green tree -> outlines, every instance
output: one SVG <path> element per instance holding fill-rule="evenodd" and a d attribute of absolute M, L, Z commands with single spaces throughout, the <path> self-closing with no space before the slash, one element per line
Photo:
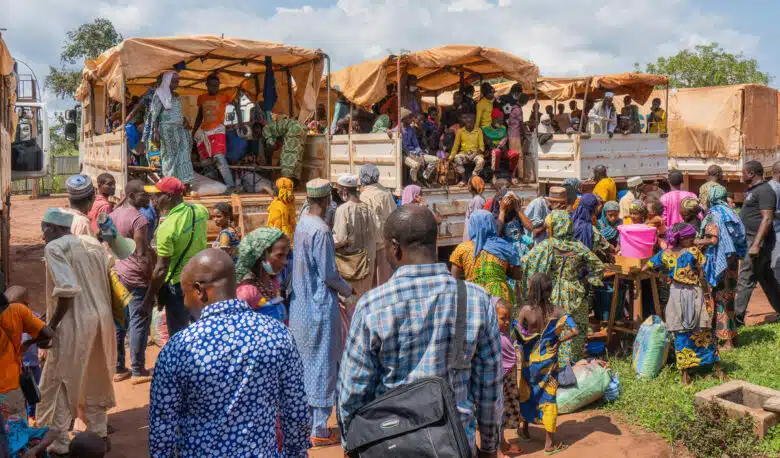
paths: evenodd
<path fill-rule="evenodd" d="M 50 70 L 45 80 L 45 86 L 61 98 L 73 98 L 81 81 L 81 69 L 72 66 L 82 64 L 84 60 L 95 59 L 104 51 L 120 43 L 123 38 L 121 34 L 117 32 L 112 23 L 108 19 L 98 18 L 91 23 L 87 23 L 67 32 L 66 37 L 60 57 L 60 70 L 50 65 Z"/>
<path fill-rule="evenodd" d="M 685 88 L 755 83 L 768 85 L 773 78 L 768 74 L 759 70 L 757 59 L 746 58 L 742 52 L 735 54 L 727 52 L 714 42 L 706 45 L 698 45 L 692 50 L 682 50 L 672 57 L 661 57 L 654 63 L 647 63 L 645 73 L 668 75 L 670 79 L 670 84 L 675 87 Z M 637 62 L 634 69 L 641 71 L 641 66 Z"/>

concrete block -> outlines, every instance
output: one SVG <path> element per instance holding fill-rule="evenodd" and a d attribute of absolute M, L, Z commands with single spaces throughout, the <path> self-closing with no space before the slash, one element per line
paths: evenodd
<path fill-rule="evenodd" d="M 738 380 L 733 380 L 726 383 L 700 392 L 695 395 L 695 405 L 703 405 L 713 402 L 722 406 L 730 417 L 737 418 L 749 415 L 755 424 L 755 430 L 759 439 L 763 439 L 768 430 L 780 422 L 780 415 L 763 409 L 764 403 L 773 398 L 780 396 L 780 391 Z"/>

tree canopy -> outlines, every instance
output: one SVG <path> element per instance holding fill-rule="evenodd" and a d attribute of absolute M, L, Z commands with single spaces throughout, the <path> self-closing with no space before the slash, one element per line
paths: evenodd
<path fill-rule="evenodd" d="M 759 66 L 756 59 L 745 57 L 742 52 L 735 54 L 728 52 L 714 42 L 706 45 L 696 45 L 693 50 L 685 49 L 670 57 L 661 57 L 654 63 L 647 63 L 645 73 L 668 75 L 670 83 L 673 87 L 685 88 L 755 83 L 768 85 L 773 78 L 768 74 L 759 70 Z M 637 71 L 642 71 L 638 63 L 634 65 Z"/>
<path fill-rule="evenodd" d="M 120 43 L 123 38 L 121 34 L 117 32 L 113 25 L 108 19 L 97 18 L 91 23 L 82 24 L 78 27 L 67 32 L 60 58 L 61 67 L 59 70 L 52 66 L 49 67 L 49 72 L 45 80 L 45 86 L 61 98 L 73 98 L 81 80 L 81 70 L 67 67 L 80 64 L 85 60 L 97 58 L 104 51 Z"/>

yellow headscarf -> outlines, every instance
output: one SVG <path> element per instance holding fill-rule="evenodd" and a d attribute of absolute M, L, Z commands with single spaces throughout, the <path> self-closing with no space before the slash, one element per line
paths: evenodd
<path fill-rule="evenodd" d="M 296 209 L 294 191 L 294 184 L 292 180 L 288 178 L 283 177 L 276 180 L 277 195 L 269 207 L 269 211 L 268 226 L 277 228 L 290 238 L 291 244 L 297 222 L 296 215 Z"/>

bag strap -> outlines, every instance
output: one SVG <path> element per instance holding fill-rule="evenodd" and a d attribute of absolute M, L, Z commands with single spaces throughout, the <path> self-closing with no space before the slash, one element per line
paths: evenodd
<path fill-rule="evenodd" d="M 450 369 L 467 369 L 469 366 L 462 361 L 462 354 L 465 343 L 467 306 L 467 290 L 465 281 L 461 280 L 457 280 L 457 304 L 454 343 L 450 359 Z"/>
<path fill-rule="evenodd" d="M 184 257 L 190 248 L 194 238 L 194 232 L 196 215 L 195 214 L 194 206 L 188 204 L 191 211 L 192 217 L 192 222 L 190 230 L 190 238 L 185 248 L 179 257 L 173 268 L 170 272 L 170 276 L 173 277 L 178 269 L 182 262 Z"/>

